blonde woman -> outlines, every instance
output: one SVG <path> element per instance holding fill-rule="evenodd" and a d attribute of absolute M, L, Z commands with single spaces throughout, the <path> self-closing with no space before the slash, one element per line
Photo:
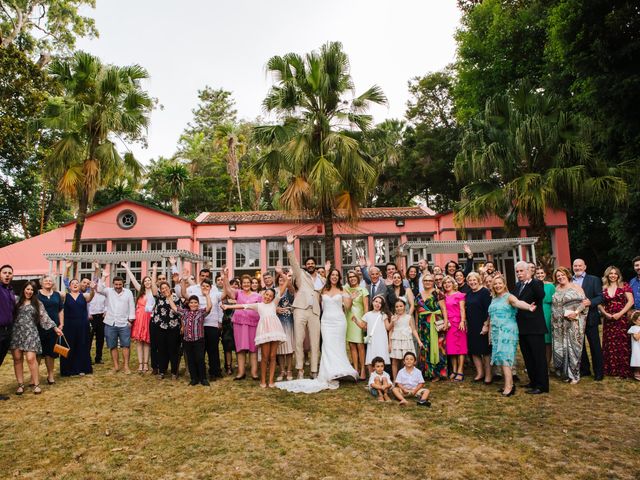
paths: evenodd
<path fill-rule="evenodd" d="M 571 272 L 566 267 L 559 267 L 554 270 L 552 277 L 555 284 L 555 291 L 552 297 L 553 365 L 564 381 L 576 384 L 580 381 L 580 367 L 588 308 L 584 305 L 583 301 L 586 297 L 581 287 L 571 281 Z"/>
<path fill-rule="evenodd" d="M 623 281 L 620 270 L 614 266 L 610 266 L 605 271 L 603 279 L 603 302 L 597 307 L 604 318 L 603 334 L 604 375 L 626 378 L 630 378 L 632 374 L 630 364 L 631 350 L 630 339 L 627 333 L 628 325 L 627 312 L 635 305 L 631 288 Z"/>
<path fill-rule="evenodd" d="M 444 297 L 448 319 L 450 326 L 446 333 L 445 346 L 447 355 L 451 357 L 452 371 L 449 378 L 454 381 L 460 382 L 464 380 L 464 374 L 463 372 L 465 355 L 468 353 L 467 342 L 467 333 L 465 302 L 465 294 L 458 291 L 458 285 L 453 276 L 448 275 L 444 277 L 442 284 L 444 292 Z"/>

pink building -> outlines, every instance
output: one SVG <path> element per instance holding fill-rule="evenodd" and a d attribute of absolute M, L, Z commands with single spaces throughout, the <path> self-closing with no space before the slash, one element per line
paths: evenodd
<path fill-rule="evenodd" d="M 278 261 L 287 266 L 285 238 L 289 230 L 298 235 L 295 246 L 298 257 L 314 256 L 320 265 L 325 261 L 322 224 L 312 220 L 296 220 L 290 214 L 280 211 L 230 212 L 204 212 L 192 221 L 134 201 L 123 200 L 92 213 L 86 218 L 80 254 L 70 255 L 75 222 L 70 222 L 54 230 L 0 249 L 0 264 L 12 264 L 17 279 L 38 277 L 47 273 L 60 274 L 64 267 L 64 258 L 79 262 L 80 275 L 90 275 L 92 260 L 111 265 L 112 275 L 124 273 L 118 266 L 120 259 L 124 257 L 131 261 L 132 270 L 138 278 L 148 273 L 152 261 L 161 262 L 161 270 L 167 271 L 167 258 L 172 251 L 188 262 L 193 273 L 205 263 L 216 271 L 228 264 L 235 275 L 273 269 Z M 378 266 L 393 260 L 403 269 L 426 257 L 431 264 L 443 265 L 449 260 L 457 260 L 462 257 L 462 243 L 453 221 L 453 212 L 438 214 L 427 208 L 419 207 L 363 208 L 361 221 L 355 226 L 344 223 L 335 224 L 335 265 L 343 271 L 356 265 L 358 255 L 363 254 Z M 467 223 L 465 231 L 477 264 L 492 259 L 502 271 L 512 271 L 514 259 L 535 260 L 534 239 L 527 239 L 527 221 L 521 221 L 520 239 L 506 239 L 500 218 L 493 217 L 483 221 Z M 570 260 L 566 214 L 562 211 L 548 211 L 546 221 L 551 233 L 552 248 L 557 264 L 570 265 Z"/>

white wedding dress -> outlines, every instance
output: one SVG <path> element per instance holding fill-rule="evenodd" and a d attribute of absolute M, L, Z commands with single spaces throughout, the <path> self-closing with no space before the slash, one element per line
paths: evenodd
<path fill-rule="evenodd" d="M 276 387 L 285 390 L 296 393 L 314 393 L 328 389 L 337 389 L 339 385 L 338 379 L 350 376 L 357 380 L 358 372 L 351 366 L 346 353 L 346 319 L 343 311 L 342 294 L 331 295 L 323 294 L 322 299 L 323 312 L 321 320 L 321 328 L 322 344 L 320 365 L 317 379 L 305 379 L 281 382 L 276 382 Z"/>

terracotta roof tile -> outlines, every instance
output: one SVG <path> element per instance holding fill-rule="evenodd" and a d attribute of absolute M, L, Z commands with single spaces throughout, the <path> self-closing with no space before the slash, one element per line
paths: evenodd
<path fill-rule="evenodd" d="M 195 222 L 202 223 L 272 223 L 279 222 L 308 221 L 313 219 L 311 215 L 306 213 L 297 214 L 284 211 L 246 211 L 244 212 L 205 212 L 198 216 Z M 361 209 L 361 216 L 362 220 L 373 219 L 414 218 L 422 218 L 435 216 L 434 212 L 428 210 L 418 206 L 419 207 L 399 207 L 367 208 Z M 344 218 L 342 215 L 338 214 L 338 218 Z"/>

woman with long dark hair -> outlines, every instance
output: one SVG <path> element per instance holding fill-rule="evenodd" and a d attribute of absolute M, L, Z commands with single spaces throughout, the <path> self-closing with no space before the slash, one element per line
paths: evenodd
<path fill-rule="evenodd" d="M 136 279 L 129 267 L 128 261 L 120 263 L 125 269 L 132 285 L 133 285 L 137 292 L 136 303 L 136 317 L 131 330 L 131 339 L 136 341 L 136 348 L 139 366 L 138 373 L 146 373 L 149 371 L 150 339 L 150 327 L 151 317 L 155 304 L 155 298 L 152 291 L 152 277 L 157 278 L 157 265 L 154 263 L 152 267 L 152 276 L 145 276 L 140 284 Z"/>
<path fill-rule="evenodd" d="M 24 392 L 23 358 L 26 358 L 31 376 L 31 383 L 34 394 L 40 394 L 42 390 L 39 385 L 39 377 L 37 356 L 43 352 L 37 325 L 46 330 L 53 329 L 59 337 L 63 333 L 50 318 L 36 294 L 38 287 L 36 282 L 30 281 L 25 286 L 15 307 L 13 328 L 10 346 L 14 363 L 14 370 L 18 386 L 15 394 L 20 395 Z"/>

